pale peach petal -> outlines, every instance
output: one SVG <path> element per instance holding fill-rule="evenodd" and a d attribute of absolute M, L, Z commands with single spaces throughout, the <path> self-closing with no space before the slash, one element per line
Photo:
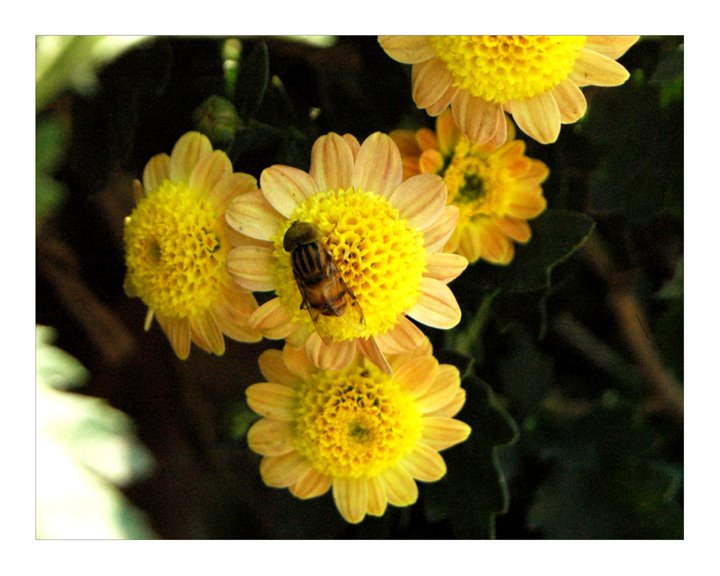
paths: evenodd
<path fill-rule="evenodd" d="M 466 392 L 462 387 L 458 388 L 454 397 L 450 403 L 443 407 L 426 414 L 427 417 L 451 417 L 456 415 L 461 410 L 465 403 L 466 397 Z"/>
<path fill-rule="evenodd" d="M 321 473 L 314 469 L 310 469 L 294 484 L 290 486 L 289 490 L 295 496 L 301 499 L 308 499 L 320 496 L 326 493 L 330 488 L 332 484 L 332 477 Z"/>
<path fill-rule="evenodd" d="M 421 396 L 416 399 L 416 406 L 421 413 L 430 413 L 443 407 L 452 402 L 460 385 L 460 375 L 458 369 L 451 365 L 444 364 L 439 366 L 435 380 L 427 390 Z"/>
<path fill-rule="evenodd" d="M 470 434 L 471 430 L 470 426 L 458 420 L 449 417 L 439 416 L 430 416 L 422 418 L 423 425 L 422 438 L 424 443 L 437 450 L 443 450 L 466 440 Z"/>
<path fill-rule="evenodd" d="M 451 105 L 457 95 L 461 90 L 460 88 L 450 85 L 436 102 L 428 106 L 425 110 L 427 114 L 433 117 L 438 116 L 447 110 L 448 106 Z"/>
<path fill-rule="evenodd" d="M 353 177 L 353 187 L 368 192 L 373 192 L 388 199 L 391 194 L 402 182 L 402 162 L 399 150 L 388 135 L 377 132 L 368 137 L 363 143 L 357 155 Z"/>
<path fill-rule="evenodd" d="M 587 36 L 585 47 L 586 49 L 595 51 L 608 57 L 615 59 L 620 57 L 633 45 L 639 40 L 640 36 Z"/>
<path fill-rule="evenodd" d="M 413 65 L 412 70 L 412 96 L 418 108 L 424 109 L 436 103 L 445 93 L 451 87 L 453 80 L 453 76 L 447 69 L 446 64 L 438 58 L 432 58 L 424 62 Z"/>
<path fill-rule="evenodd" d="M 468 266 L 468 262 L 466 258 L 461 255 L 443 252 L 437 252 L 427 256 L 425 276 L 436 279 L 446 284 L 458 277 Z"/>
<path fill-rule="evenodd" d="M 142 183 L 138 179 L 134 179 L 132 184 L 133 190 L 132 189 L 133 194 L 133 198 L 136 204 L 140 202 L 145 196 L 145 194 Z"/>
<path fill-rule="evenodd" d="M 387 506 L 387 496 L 382 482 L 376 477 L 370 477 L 367 480 L 368 493 L 367 510 L 367 514 L 374 516 L 381 516 L 385 513 Z"/>
<path fill-rule="evenodd" d="M 292 372 L 286 365 L 284 360 L 282 350 L 269 349 L 262 352 L 258 359 L 259 370 L 269 383 L 276 383 L 291 386 L 295 384 L 298 380 L 297 375 Z"/>
<path fill-rule="evenodd" d="M 309 463 L 304 457 L 293 451 L 279 456 L 267 456 L 262 459 L 260 465 L 260 471 L 262 478 L 266 485 L 277 488 L 285 488 L 294 484 L 312 468 Z"/>
<path fill-rule="evenodd" d="M 302 349 L 295 349 L 291 346 L 286 345 L 282 350 L 284 364 L 287 366 L 288 370 L 298 378 L 302 380 L 307 380 L 314 369 L 314 367 L 311 363 L 304 348 Z"/>
<path fill-rule="evenodd" d="M 436 328 L 445 329 L 453 328 L 459 323 L 461 316 L 460 308 L 452 292 L 447 285 L 433 278 L 422 277 L 420 287 L 421 295 L 416 304 L 408 313 L 410 317 L 425 325 Z"/>
<path fill-rule="evenodd" d="M 276 234 L 281 225 L 285 220 L 267 201 L 262 191 L 256 190 L 236 197 L 228 204 L 226 212 L 226 219 L 229 226 L 237 232 L 258 240 L 271 241 Z"/>
<path fill-rule="evenodd" d="M 410 320 L 406 316 L 401 316 L 394 329 L 383 334 L 374 336 L 378 345 L 383 352 L 387 354 L 396 354 L 417 349 L 426 339 L 424 333 Z"/>
<path fill-rule="evenodd" d="M 630 76 L 628 71 L 619 63 L 613 59 L 591 50 L 583 49 L 580 54 L 570 75 L 569 79 L 573 81 L 579 86 L 595 85 L 596 86 L 617 86 L 623 84 Z"/>
<path fill-rule="evenodd" d="M 324 370 L 339 370 L 348 366 L 355 356 L 356 350 L 356 346 L 355 341 L 325 342 L 316 331 L 308 339 L 306 345 L 306 349 L 308 357 L 314 365 Z"/>
<path fill-rule="evenodd" d="M 189 182 L 189 187 L 208 197 L 212 190 L 226 174 L 232 174 L 232 164 L 224 152 L 217 150 L 201 158 L 197 165 L 193 169 L 190 175 Z"/>
<path fill-rule="evenodd" d="M 169 318 L 157 313 L 156 315 L 157 320 L 167 337 L 175 353 L 180 359 L 184 360 L 188 358 L 190 351 L 191 342 L 190 329 L 190 325 L 187 318 Z"/>
<path fill-rule="evenodd" d="M 238 246 L 228 253 L 226 264 L 227 270 L 240 285 L 248 290 L 255 291 L 269 291 L 275 289 L 273 271 L 275 260 L 273 249 L 266 246 Z"/>
<path fill-rule="evenodd" d="M 212 308 L 216 320 L 222 331 L 227 337 L 237 341 L 246 342 L 257 342 L 263 338 L 259 331 L 249 326 L 249 319 L 251 315 L 259 307 L 253 295 L 233 282 L 228 282 L 221 290 L 217 301 Z"/>
<path fill-rule="evenodd" d="M 382 48 L 390 57 L 399 62 L 407 64 L 412 64 L 424 61 L 434 56 L 434 50 L 430 44 L 428 36 L 380 35 L 378 40 Z"/>
<path fill-rule="evenodd" d="M 352 151 L 343 138 L 335 133 L 330 133 L 317 139 L 312 148 L 311 156 L 310 175 L 316 184 L 317 190 L 323 191 L 329 190 L 348 189 L 352 184 L 352 178 L 354 166 L 354 160 Z"/>
<path fill-rule="evenodd" d="M 565 80 L 553 89 L 553 94 L 558 105 L 560 113 L 561 122 L 565 124 L 573 123 L 583 117 L 587 108 L 587 102 L 583 93 L 573 81 Z"/>
<path fill-rule="evenodd" d="M 152 192 L 159 188 L 165 180 L 169 180 L 169 174 L 170 156 L 164 153 L 161 153 L 151 158 L 145 166 L 143 174 L 143 185 L 145 194 Z"/>
<path fill-rule="evenodd" d="M 360 338 L 356 339 L 356 345 L 360 352 L 383 371 L 388 374 L 392 374 L 392 369 L 390 365 L 378 345 L 375 338 L 371 336 L 370 338 Z"/>
<path fill-rule="evenodd" d="M 356 159 L 360 148 L 360 143 L 354 135 L 350 134 L 343 134 L 342 138 L 346 143 L 349 147 L 352 153 L 354 161 Z"/>
<path fill-rule="evenodd" d="M 378 477 L 385 489 L 388 502 L 393 505 L 402 507 L 413 504 L 417 501 L 418 493 L 417 485 L 411 474 L 403 466 L 397 466 L 387 470 Z"/>
<path fill-rule="evenodd" d="M 223 355 L 225 351 L 225 344 L 223 334 L 221 329 L 212 313 L 204 313 L 190 317 L 189 321 L 192 340 L 201 348 L 206 351 L 219 355 Z"/>
<path fill-rule="evenodd" d="M 249 174 L 239 173 L 234 173 L 230 174 L 226 174 L 213 188 L 210 194 L 210 199 L 218 209 L 219 212 L 224 212 L 231 199 L 236 196 L 245 193 L 257 190 L 257 182 L 255 178 Z"/>
<path fill-rule="evenodd" d="M 432 356 L 425 356 L 416 358 L 398 367 L 394 375 L 393 380 L 410 394 L 414 398 L 420 397 L 428 390 L 435 380 L 439 367 L 438 361 Z"/>
<path fill-rule="evenodd" d="M 506 138 L 506 124 L 502 106 L 496 103 L 492 103 L 478 97 L 472 96 L 468 91 L 460 91 L 452 103 L 452 111 L 453 117 L 461 132 L 465 134 L 473 142 L 479 144 L 490 142 L 504 142 Z"/>
<path fill-rule="evenodd" d="M 433 482 L 438 480 L 446 474 L 447 468 L 444 460 L 437 450 L 422 442 L 418 442 L 410 453 L 406 455 L 401 464 L 415 479 L 426 482 Z"/>
<path fill-rule="evenodd" d="M 457 223 L 459 215 L 459 209 L 455 206 L 446 206 L 438 219 L 429 227 L 424 232 L 424 246 L 428 255 L 442 250 L 449 239 L 452 235 Z"/>
<path fill-rule="evenodd" d="M 427 174 L 438 174 L 443 170 L 445 159 L 439 151 L 434 149 L 429 149 L 422 152 L 417 161 L 420 173 Z"/>
<path fill-rule="evenodd" d="M 192 172 L 195 167 L 203 157 L 212 153 L 212 145 L 206 136 L 198 132 L 188 132 L 181 137 L 174 146 L 170 156 L 169 169 L 169 179 L 175 182 L 180 181 L 188 182 Z"/>
<path fill-rule="evenodd" d="M 260 383 L 250 385 L 246 390 L 247 403 L 251 409 L 260 415 L 274 420 L 291 421 L 295 418 L 294 408 L 296 399 L 294 388 L 276 383 Z"/>
<path fill-rule="evenodd" d="M 287 310 L 282 302 L 279 298 L 274 298 L 259 307 L 249 318 L 249 323 L 252 328 L 262 331 L 265 336 L 272 339 L 281 339 L 286 337 L 296 329 Z"/>
<path fill-rule="evenodd" d="M 495 223 L 501 231 L 517 242 L 524 243 L 528 242 L 531 237 L 531 228 L 526 220 L 508 217 L 495 219 Z"/>
<path fill-rule="evenodd" d="M 248 431 L 247 436 L 247 441 L 250 449 L 259 454 L 266 456 L 279 456 L 291 452 L 294 448 L 294 424 L 291 422 L 265 418 L 261 418 L 252 425 Z"/>
<path fill-rule="evenodd" d="M 446 204 L 447 196 L 447 188 L 442 178 L 434 174 L 420 174 L 401 183 L 389 197 L 390 203 L 400 212 L 400 217 L 406 219 L 410 227 L 420 230 L 424 230 L 433 224 L 440 216 Z"/>
<path fill-rule="evenodd" d="M 347 522 L 354 524 L 361 522 L 365 516 L 367 511 L 368 499 L 368 490 L 367 481 L 363 478 L 336 478 L 333 483 L 333 497 L 336 505 L 340 513 Z"/>
<path fill-rule="evenodd" d="M 453 117 L 452 111 L 449 110 L 439 115 L 436 121 L 436 127 L 439 150 L 444 155 L 450 155 L 454 150 L 460 136 L 460 132 Z"/>
<path fill-rule="evenodd" d="M 269 204 L 281 215 L 290 218 L 297 207 L 309 197 L 317 193 L 315 182 L 309 174 L 297 168 L 281 165 L 274 165 L 262 171 L 260 178 L 260 187 Z"/>
<path fill-rule="evenodd" d="M 559 107 L 551 91 L 547 91 L 532 98 L 509 102 L 508 106 L 518 127 L 524 132 L 540 143 L 547 144 L 555 142 L 560 134 L 561 121 Z"/>

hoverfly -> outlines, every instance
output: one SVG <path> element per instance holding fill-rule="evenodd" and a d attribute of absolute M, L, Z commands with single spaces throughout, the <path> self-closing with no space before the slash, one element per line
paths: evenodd
<path fill-rule="evenodd" d="M 302 297 L 301 308 L 307 309 L 319 334 L 324 338 L 318 324 L 319 316 L 344 316 L 348 301 L 359 311 L 360 323 L 364 323 L 364 318 L 356 297 L 343 278 L 332 255 L 322 240 L 320 230 L 315 226 L 306 222 L 294 221 L 284 235 L 283 248 L 290 253 L 293 273 Z"/>

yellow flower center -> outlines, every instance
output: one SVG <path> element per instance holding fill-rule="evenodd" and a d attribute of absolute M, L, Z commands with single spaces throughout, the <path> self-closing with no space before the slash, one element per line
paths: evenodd
<path fill-rule="evenodd" d="M 420 294 L 419 288 L 426 262 L 426 255 L 422 233 L 410 227 L 408 223 L 386 199 L 374 193 L 355 189 L 325 191 L 309 197 L 295 211 L 291 219 L 282 226 L 274 240 L 277 263 L 274 273 L 277 294 L 293 314 L 292 319 L 311 328 L 314 315 L 316 328 L 325 339 L 340 341 L 384 333 L 395 326 L 400 315 L 415 305 Z M 302 310 L 303 296 L 292 270 L 291 255 L 283 249 L 283 237 L 293 221 L 310 223 L 320 231 L 323 245 L 330 253 L 338 271 L 336 276 L 326 275 L 326 297 L 331 298 L 345 285 L 349 290 L 344 313 L 340 316 L 319 314 L 317 310 Z"/>
<path fill-rule="evenodd" d="M 433 36 L 430 41 L 437 56 L 443 61 L 454 78 L 456 86 L 466 89 L 473 95 L 490 102 L 500 103 L 534 97 L 556 86 L 570 74 L 586 41 L 584 36 Z"/>
<path fill-rule="evenodd" d="M 387 375 L 368 362 L 366 366 L 355 366 L 339 371 L 317 371 L 297 388 L 297 416 L 295 422 L 295 446 L 297 451 L 308 459 L 315 469 L 336 478 L 372 477 L 397 464 L 415 445 L 421 434 L 421 416 L 413 400 Z"/>
<path fill-rule="evenodd" d="M 164 316 L 177 318 L 188 317 L 204 311 L 214 302 L 226 274 L 225 264 L 228 247 L 221 222 L 209 200 L 188 187 L 186 183 L 166 180 L 160 187 L 141 200 L 125 222 L 124 235 L 127 271 L 126 288 L 129 293 L 140 297 L 149 308 Z"/>

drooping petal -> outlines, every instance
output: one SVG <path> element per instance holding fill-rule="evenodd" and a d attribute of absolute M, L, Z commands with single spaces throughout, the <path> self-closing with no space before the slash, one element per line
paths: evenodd
<path fill-rule="evenodd" d="M 402 162 L 400 153 L 397 147 L 388 135 L 377 132 L 368 137 L 361 146 L 356 158 L 353 176 L 353 187 L 368 192 L 373 192 L 388 199 L 391 194 L 402 182 Z"/>
<path fill-rule="evenodd" d="M 157 313 L 156 318 L 166 335 L 174 351 L 178 357 L 183 360 L 187 359 L 189 355 L 191 343 L 190 326 L 189 322 L 187 318 L 169 318 Z"/>
<path fill-rule="evenodd" d="M 460 91 L 460 87 L 450 85 L 436 102 L 425 108 L 427 114 L 433 117 L 439 116 L 441 114 L 451 105 L 457 95 Z"/>
<path fill-rule="evenodd" d="M 275 456 L 267 456 L 262 459 L 260 465 L 260 471 L 262 478 L 266 485 L 277 488 L 285 488 L 294 484 L 311 469 L 309 462 L 302 456 L 293 451 L 286 454 Z"/>
<path fill-rule="evenodd" d="M 259 370 L 269 383 L 276 383 L 291 386 L 298 381 L 298 377 L 286 366 L 283 356 L 283 351 L 274 349 L 269 349 L 262 352 L 258 359 Z"/>
<path fill-rule="evenodd" d="M 273 383 L 257 383 L 249 386 L 246 390 L 246 394 L 247 402 L 251 409 L 262 416 L 276 420 L 289 421 L 293 421 L 294 415 L 295 392 L 293 388 L 281 384 Z"/>
<path fill-rule="evenodd" d="M 414 359 L 400 366 L 395 372 L 393 380 L 414 398 L 421 396 L 428 390 L 435 380 L 439 367 L 438 361 L 432 356 L 426 356 Z"/>
<path fill-rule="evenodd" d="M 444 460 L 437 450 L 422 442 L 418 442 L 410 453 L 409 452 L 401 462 L 401 464 L 415 479 L 426 482 L 433 482 L 438 480 L 444 476 L 447 471 L 447 468 Z"/>
<path fill-rule="evenodd" d="M 392 369 L 389 364 L 378 344 L 374 336 L 367 338 L 359 338 L 356 340 L 356 344 L 361 353 L 387 374 L 392 374 Z"/>
<path fill-rule="evenodd" d="M 225 350 L 225 344 L 222 330 L 216 320 L 214 314 L 209 313 L 200 314 L 190 317 L 190 327 L 192 340 L 205 351 L 220 355 L 224 354 Z"/>
<path fill-rule="evenodd" d="M 583 117 L 587 109 L 587 102 L 585 96 L 576 83 L 569 80 L 565 80 L 553 89 L 553 94 L 558 105 L 560 113 L 561 122 L 565 124 L 573 123 Z"/>
<path fill-rule="evenodd" d="M 343 518 L 350 523 L 355 524 L 362 521 L 367 511 L 368 501 L 368 490 L 367 481 L 363 478 L 336 478 L 333 483 L 333 498 L 338 509 Z"/>
<path fill-rule="evenodd" d="M 377 37 L 381 46 L 390 57 L 399 62 L 407 64 L 412 64 L 424 61 L 434 56 L 434 50 L 430 44 L 428 36 L 422 36 L 385 35 Z"/>
<path fill-rule="evenodd" d="M 427 390 L 420 396 L 416 400 L 416 405 L 421 414 L 430 413 L 443 407 L 452 402 L 460 385 L 460 374 L 457 368 L 451 365 L 443 364 L 439 366 L 435 380 Z"/>
<path fill-rule="evenodd" d="M 260 189 L 236 197 L 228 204 L 226 212 L 226 219 L 229 226 L 236 231 L 244 235 L 258 240 L 271 241 L 277 232 L 284 219 L 268 202 Z"/>
<path fill-rule="evenodd" d="M 421 174 L 410 178 L 399 185 L 391 195 L 389 199 L 392 205 L 398 209 L 401 218 L 405 218 L 411 227 L 420 230 L 425 230 L 435 222 L 440 216 L 447 201 L 447 188 L 442 178 L 435 174 Z"/>
<path fill-rule="evenodd" d="M 354 341 L 328 342 L 324 342 L 316 331 L 308 339 L 306 346 L 307 354 L 314 365 L 324 370 L 339 370 L 348 366 L 355 356 L 356 350 L 356 344 Z"/>
<path fill-rule="evenodd" d="M 169 174 L 170 156 L 164 153 L 161 153 L 151 158 L 145 166 L 143 174 L 143 184 L 145 195 L 159 188 L 162 183 L 169 178 Z"/>
<path fill-rule="evenodd" d="M 509 102 L 508 107 L 518 127 L 524 132 L 540 143 L 547 144 L 555 142 L 560 134 L 561 120 L 558 104 L 550 90 L 531 98 Z"/>
<path fill-rule="evenodd" d="M 224 212 L 231 199 L 238 195 L 257 190 L 257 182 L 255 178 L 249 174 L 239 173 L 233 173 L 231 174 L 226 174 L 213 188 L 210 194 L 210 199 L 217 207 L 219 212 Z"/>
<path fill-rule="evenodd" d="M 206 196 L 210 196 L 212 190 L 225 175 L 232 174 L 232 165 L 229 159 L 225 153 L 219 150 L 215 150 L 203 157 L 193 169 L 189 179 L 189 186 Z"/>
<path fill-rule="evenodd" d="M 617 59 L 623 55 L 628 49 L 638 41 L 639 36 L 587 36 L 585 47 L 586 49 L 598 52 L 610 58 Z"/>
<path fill-rule="evenodd" d="M 315 182 L 318 190 L 322 191 L 329 190 L 348 189 L 352 184 L 352 178 L 354 166 L 353 152 L 343 138 L 335 133 L 330 133 L 317 139 L 312 148 L 311 157 L 310 175 Z"/>
<path fill-rule="evenodd" d="M 251 291 L 269 291 L 275 289 L 273 273 L 273 268 L 275 261 L 272 248 L 268 246 L 240 246 L 231 250 L 228 254 L 226 264 L 227 270 L 240 285 Z"/>
<path fill-rule="evenodd" d="M 450 417 L 440 416 L 423 417 L 423 427 L 422 436 L 423 442 L 436 450 L 443 450 L 466 440 L 470 434 L 471 428 L 465 423 Z"/>
<path fill-rule="evenodd" d="M 617 86 L 623 84 L 630 76 L 629 72 L 619 63 L 613 59 L 591 50 L 582 49 L 569 79 L 573 81 L 579 86 L 595 85 L 596 86 Z"/>
<path fill-rule="evenodd" d="M 427 259 L 425 276 L 436 279 L 446 284 L 458 277 L 468 266 L 468 260 L 461 255 L 443 252 L 437 252 L 432 254 L 428 255 Z"/>
<path fill-rule="evenodd" d="M 309 197 L 317 193 L 317 189 L 313 178 L 307 173 L 297 168 L 281 165 L 274 165 L 262 171 L 260 178 L 260 187 L 269 204 L 279 213 L 287 218 L 291 217 L 296 208 Z"/>
<path fill-rule="evenodd" d="M 436 328 L 445 329 L 453 328 L 459 323 L 461 316 L 460 308 L 452 292 L 447 285 L 433 278 L 423 277 L 420 284 L 421 295 L 416 304 L 408 313 L 410 317 L 425 325 Z"/>
<path fill-rule="evenodd" d="M 250 449 L 259 454 L 266 456 L 278 456 L 289 453 L 294 449 L 293 434 L 293 424 L 290 422 L 266 418 L 261 418 L 252 425 L 248 431 L 247 436 L 247 441 Z"/>
<path fill-rule="evenodd" d="M 413 65 L 412 70 L 412 96 L 418 108 L 426 108 L 436 103 L 445 93 L 451 87 L 453 80 L 453 76 L 447 69 L 445 63 L 438 58 L 430 58 L 432 59 Z"/>
<path fill-rule="evenodd" d="M 367 507 L 367 514 L 380 517 L 385 513 L 387 506 L 387 496 L 382 482 L 376 477 L 371 477 L 367 479 L 368 494 Z"/>
<path fill-rule="evenodd" d="M 379 477 L 385 489 L 388 502 L 393 505 L 401 507 L 413 504 L 417 501 L 418 493 L 417 485 L 411 474 L 403 466 L 397 466 L 383 472 Z"/>
<path fill-rule="evenodd" d="M 459 209 L 455 206 L 446 206 L 438 219 L 429 227 L 424 232 L 424 246 L 428 255 L 442 250 L 445 245 L 452 235 L 458 222 L 459 214 Z"/>
<path fill-rule="evenodd" d="M 176 143 L 171 153 L 169 165 L 169 177 L 173 182 L 182 181 L 189 182 L 192 171 L 202 158 L 212 153 L 212 145 L 209 139 L 204 135 L 198 132 L 188 132 L 182 136 Z"/>
<path fill-rule="evenodd" d="M 295 496 L 301 499 L 308 499 L 320 496 L 326 493 L 330 488 L 332 484 L 332 477 L 321 473 L 316 470 L 311 468 L 294 484 L 289 487 L 291 493 Z"/>
<path fill-rule="evenodd" d="M 383 334 L 374 336 L 378 345 L 383 352 L 387 354 L 396 354 L 417 349 L 425 340 L 425 335 L 413 322 L 403 315 L 398 321 L 394 329 Z"/>
<path fill-rule="evenodd" d="M 451 109 L 454 119 L 461 132 L 465 134 L 473 142 L 479 144 L 490 142 L 504 142 L 506 133 L 506 126 L 502 106 L 496 103 L 492 103 L 478 97 L 472 96 L 468 91 L 460 91 L 452 103 Z"/>
<path fill-rule="evenodd" d="M 282 302 L 279 298 L 274 298 L 259 307 L 249 318 L 250 327 L 262 331 L 265 336 L 272 339 L 281 339 L 286 337 L 294 331 L 296 327 L 292 321 L 290 316 Z"/>

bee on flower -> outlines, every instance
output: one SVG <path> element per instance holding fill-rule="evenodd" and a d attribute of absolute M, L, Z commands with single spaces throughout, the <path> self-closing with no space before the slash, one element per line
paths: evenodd
<path fill-rule="evenodd" d="M 228 254 L 228 268 L 239 284 L 250 291 L 274 291 L 276 296 L 259 307 L 250 317 L 250 326 L 272 339 L 285 339 L 296 348 L 304 348 L 314 364 L 324 369 L 342 369 L 352 361 L 358 349 L 385 371 L 391 370 L 384 355 L 416 349 L 425 337 L 410 319 L 440 329 L 453 328 L 460 320 L 460 307 L 447 284 L 464 270 L 468 262 L 463 256 L 442 252 L 457 223 L 458 208 L 446 205 L 447 189 L 440 175 L 420 174 L 403 182 L 401 154 L 389 136 L 378 132 L 368 137 L 361 145 L 354 136 L 331 133 L 319 138 L 312 147 L 310 173 L 289 166 L 275 165 L 262 171 L 259 189 L 231 202 L 226 215 L 229 227 L 254 240 L 254 244 L 236 247 Z"/>

